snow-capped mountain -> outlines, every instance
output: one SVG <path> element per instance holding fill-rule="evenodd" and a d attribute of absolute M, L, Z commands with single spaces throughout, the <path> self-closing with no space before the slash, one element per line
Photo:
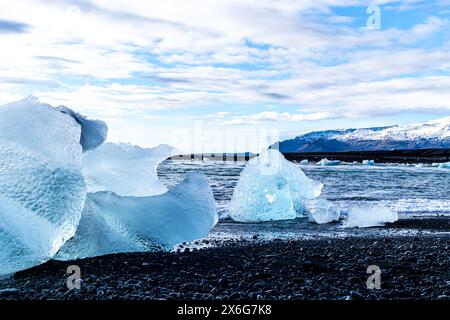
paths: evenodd
<path fill-rule="evenodd" d="M 281 152 L 335 152 L 358 151 L 383 150 L 406 150 L 436 148 L 450 148 L 450 117 L 404 126 L 396 126 L 356 129 L 349 129 L 318 131 L 305 134 L 289 140 L 281 141 L 279 147 Z"/>

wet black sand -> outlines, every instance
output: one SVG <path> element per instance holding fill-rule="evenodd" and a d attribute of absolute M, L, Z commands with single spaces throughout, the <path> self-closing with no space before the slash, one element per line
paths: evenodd
<path fill-rule="evenodd" d="M 0 299 L 136 299 L 346 299 L 450 299 L 450 235 L 437 233 L 418 236 L 386 237 L 351 237 L 339 239 L 298 240 L 261 242 L 257 239 L 227 242 L 214 248 L 173 253 L 164 252 L 119 254 L 70 262 L 49 261 L 45 264 L 16 274 L 13 278 L 0 281 Z M 400 221 L 389 228 L 423 228 L 429 230 L 446 231 L 450 229 L 449 219 L 437 219 Z M 68 266 L 74 264 L 80 266 L 82 282 L 80 290 L 68 290 L 66 286 L 66 271 Z M 369 290 L 366 286 L 368 265 L 378 265 L 381 269 L 381 290 Z"/>

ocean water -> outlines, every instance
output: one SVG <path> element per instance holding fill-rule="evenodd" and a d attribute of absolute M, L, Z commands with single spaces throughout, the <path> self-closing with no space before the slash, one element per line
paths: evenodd
<path fill-rule="evenodd" d="M 440 169 L 433 167 L 422 167 L 398 165 L 385 165 L 369 166 L 357 165 L 321 166 L 313 164 L 307 165 L 296 164 L 310 177 L 320 181 L 325 185 L 321 197 L 325 197 L 339 207 L 344 216 L 349 206 L 357 204 L 382 204 L 398 212 L 400 218 L 411 217 L 423 217 L 450 216 L 450 199 L 449 195 L 450 179 L 450 170 Z M 442 232 L 413 229 L 383 228 L 343 228 L 341 223 L 319 225 L 310 223 L 305 219 L 256 223 L 239 223 L 227 219 L 227 206 L 245 163 L 241 162 L 234 163 L 166 160 L 158 167 L 158 175 L 166 186 L 172 187 L 182 180 L 187 172 L 199 171 L 204 173 L 208 178 L 214 194 L 221 219 L 206 239 L 174 247 L 174 250 L 184 250 L 188 248 L 203 248 L 234 240 L 261 241 L 271 241 L 275 239 L 304 239 L 356 237 L 412 236 L 448 234 L 447 230 Z"/>
<path fill-rule="evenodd" d="M 321 195 L 338 206 L 344 214 L 350 206 L 357 204 L 381 204 L 398 212 L 400 216 L 435 216 L 439 215 L 450 216 L 450 170 L 427 166 L 383 165 L 369 166 L 357 165 L 321 166 L 313 164 L 304 165 L 296 164 L 310 177 L 323 183 L 324 187 Z M 208 178 L 215 197 L 220 217 L 223 219 L 227 217 L 227 205 L 231 198 L 240 173 L 245 166 L 244 162 L 181 161 L 165 160 L 158 168 L 158 174 L 163 183 L 170 188 L 182 180 L 186 173 L 196 171 L 203 172 Z"/>

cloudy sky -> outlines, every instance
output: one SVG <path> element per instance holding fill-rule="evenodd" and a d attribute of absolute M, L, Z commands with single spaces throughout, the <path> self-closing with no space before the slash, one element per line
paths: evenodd
<path fill-rule="evenodd" d="M 367 27 L 369 1 L 357 0 L 134 0 L 42 0 L 0 0 L 0 105 L 32 94 L 53 105 L 63 104 L 89 116 L 107 121 L 110 128 L 109 140 L 128 142 L 145 146 L 169 143 L 184 151 L 254 151 L 272 140 L 290 137 L 312 130 L 402 124 L 428 120 L 450 115 L 450 0 L 390 0 L 376 1 L 381 17 L 380 29 Z"/>

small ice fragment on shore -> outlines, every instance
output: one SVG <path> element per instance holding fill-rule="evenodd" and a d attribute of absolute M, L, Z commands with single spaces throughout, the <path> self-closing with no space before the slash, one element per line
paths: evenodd
<path fill-rule="evenodd" d="M 316 198 L 320 195 L 323 186 L 321 183 L 308 178 L 298 166 L 286 160 L 282 154 L 278 151 L 273 149 L 268 149 L 261 153 L 258 157 L 251 159 L 241 173 L 239 180 L 235 188 L 229 207 L 229 215 L 234 221 L 249 222 L 255 222 L 276 220 L 295 219 L 298 213 L 304 213 L 304 200 Z"/>
<path fill-rule="evenodd" d="M 366 205 L 357 205 L 349 208 L 347 219 L 344 222 L 344 227 L 362 227 L 381 226 L 386 223 L 390 223 L 394 222 L 398 220 L 398 213 L 391 210 L 381 205 L 377 204 L 372 206 Z"/>
<path fill-rule="evenodd" d="M 157 165 L 175 153 L 176 149 L 167 145 L 161 145 L 157 147 L 149 149 L 122 143 L 106 143 L 94 150 L 86 152 L 83 159 L 83 173 L 85 177 L 89 192 L 110 191 L 122 196 L 150 196 L 164 193 L 168 190 L 157 177 Z"/>
<path fill-rule="evenodd" d="M 447 163 L 440 163 L 438 167 L 438 168 L 443 169 L 450 169 L 450 162 L 445 162 Z"/>
<path fill-rule="evenodd" d="M 29 97 L 22 100 L 0 107 L 0 275 L 10 274 L 43 263 L 51 258 L 67 240 L 73 236 L 80 219 L 86 195 L 86 189 L 81 169 L 82 148 L 80 144 L 81 129 L 79 124 L 71 117 L 46 104 L 41 104 L 37 98 Z"/>
<path fill-rule="evenodd" d="M 327 158 L 323 158 L 325 159 L 320 160 L 317 164 L 324 166 L 335 166 L 340 164 L 341 162 L 338 160 L 328 160 Z"/>
<path fill-rule="evenodd" d="M 318 198 L 313 200 L 307 200 L 305 204 L 307 209 L 308 220 L 315 223 L 320 224 L 329 223 L 337 221 L 340 219 L 340 211 L 334 204 L 327 200 L 322 198 Z"/>
<path fill-rule="evenodd" d="M 207 235 L 218 220 L 214 197 L 205 175 L 198 173 L 189 173 L 183 181 L 165 194 L 147 197 L 119 196 L 111 192 L 100 192 L 89 194 L 86 203 L 80 223 L 75 236 L 67 242 L 57 255 L 55 259 L 64 260 L 69 260 L 122 252 L 137 252 L 170 249 L 177 244 L 202 238 Z"/>
<path fill-rule="evenodd" d="M 80 144 L 82 145 L 83 151 L 92 150 L 104 143 L 107 137 L 108 128 L 106 122 L 99 120 L 92 120 L 64 106 L 59 106 L 57 110 L 72 117 L 81 127 L 81 131 Z"/>
<path fill-rule="evenodd" d="M 363 160 L 362 164 L 365 165 L 367 165 L 372 166 L 376 164 L 374 160 Z"/>
<path fill-rule="evenodd" d="M 310 162 L 306 159 L 303 160 L 299 162 L 301 163 L 299 164 L 304 165 L 306 165 Z"/>

